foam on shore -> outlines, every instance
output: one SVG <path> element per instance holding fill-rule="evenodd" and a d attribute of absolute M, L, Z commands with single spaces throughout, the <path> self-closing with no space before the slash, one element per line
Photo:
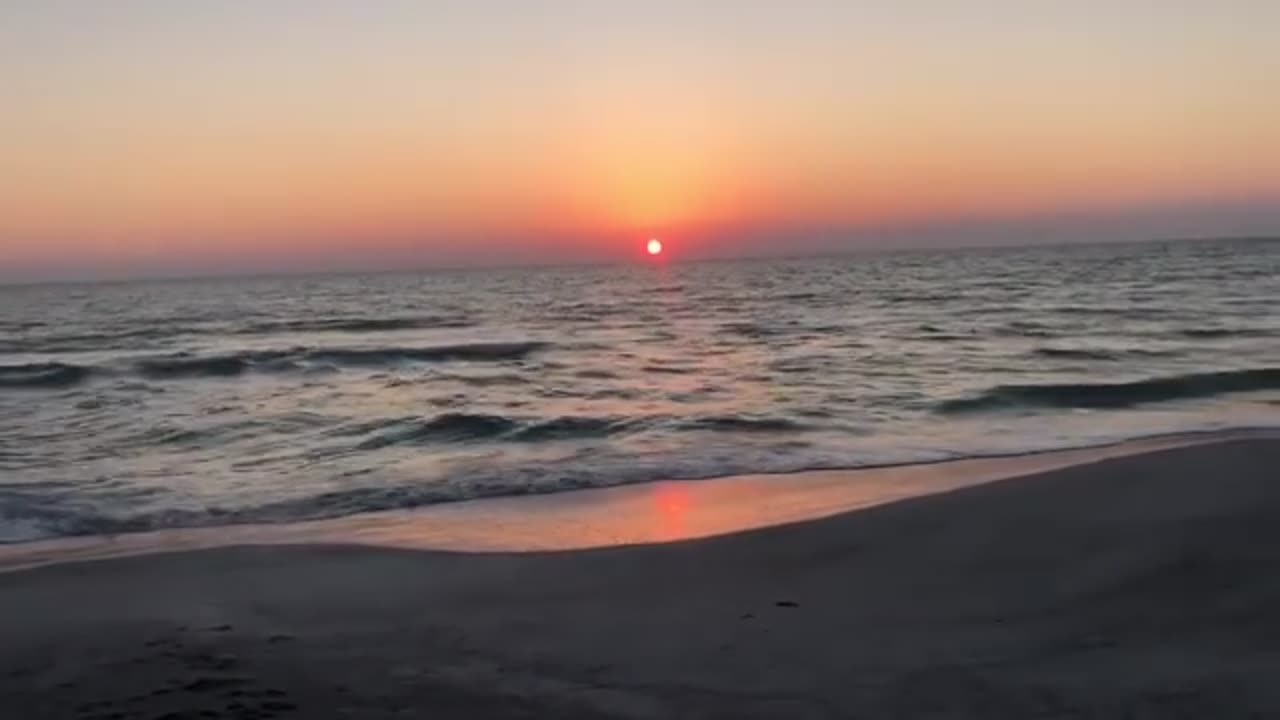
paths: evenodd
<path fill-rule="evenodd" d="M 0 546 L 0 572 L 54 563 L 242 545 L 308 544 L 356 544 L 411 549 L 468 552 L 525 552 L 556 551 L 680 541 L 816 519 L 853 510 L 964 487 L 1158 450 L 1235 439 L 1280 437 L 1275 431 L 1261 430 L 1162 436 L 1096 447 L 1009 456 L 871 468 L 736 476 L 705 480 L 667 481 L 544 495 L 495 498 L 357 515 L 327 520 L 281 524 L 253 524 L 168 530 L 105 536 L 77 537 Z"/>

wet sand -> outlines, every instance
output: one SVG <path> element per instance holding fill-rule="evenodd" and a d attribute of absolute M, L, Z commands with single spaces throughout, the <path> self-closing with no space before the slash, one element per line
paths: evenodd
<path fill-rule="evenodd" d="M 1246 717 L 1280 714 L 1280 574 L 1280 440 L 1249 438 L 1158 449 L 953 490 L 817 519 L 696 540 L 587 550 L 476 554 L 338 544 L 266 545 L 214 548 L 50 565 L 0 574 L 0 716 L 7 718 L 423 718 Z"/>

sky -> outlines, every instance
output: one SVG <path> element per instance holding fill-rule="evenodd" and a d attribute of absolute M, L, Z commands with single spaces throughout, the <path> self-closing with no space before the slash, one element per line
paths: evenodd
<path fill-rule="evenodd" d="M 661 236 L 673 258 L 935 245 L 1280 233 L 1280 53 L 1275 44 L 1280 4 L 1271 0 L 952 1 L 762 0 L 348 0 L 5 0 L 0 15 L 0 279 L 579 261 L 638 258 L 648 237 Z"/>

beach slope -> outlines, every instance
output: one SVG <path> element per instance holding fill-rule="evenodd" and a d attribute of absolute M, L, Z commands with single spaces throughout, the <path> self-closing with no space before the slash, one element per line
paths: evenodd
<path fill-rule="evenodd" d="M 1280 485 L 1280 441 L 1241 439 L 1111 459 L 806 522 L 681 543 L 532 554 L 461 554 L 346 546 L 239 547 L 55 565 L 0 575 L 0 714 L 7 718 L 576 718 L 810 718 L 1243 717 L 1280 715 Z"/>

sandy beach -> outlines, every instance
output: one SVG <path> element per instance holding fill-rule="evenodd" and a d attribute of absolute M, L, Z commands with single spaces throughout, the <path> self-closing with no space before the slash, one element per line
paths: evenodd
<path fill-rule="evenodd" d="M 1280 655 L 1280 440 L 1247 437 L 1112 457 L 811 520 L 682 542 L 529 553 L 466 553 L 336 544 L 262 544 L 58 563 L 0 574 L 0 717 L 145 720 L 204 718 L 785 718 L 1268 717 L 1280 713 L 1280 688 L 1273 682 Z"/>

